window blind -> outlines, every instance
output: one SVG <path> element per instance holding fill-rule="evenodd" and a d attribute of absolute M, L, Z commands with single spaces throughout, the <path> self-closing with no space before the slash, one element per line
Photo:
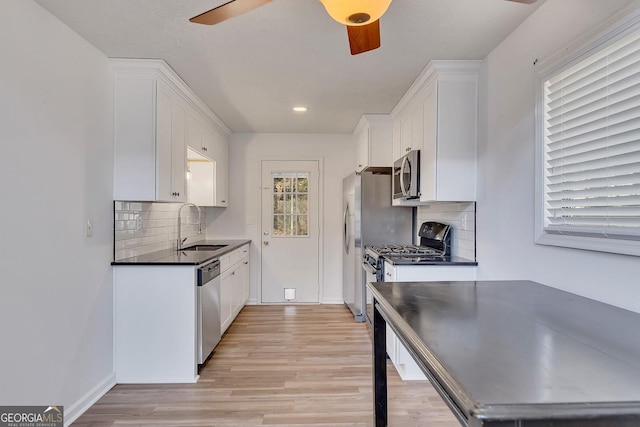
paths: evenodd
<path fill-rule="evenodd" d="M 543 82 L 544 146 L 544 231 L 548 233 L 610 238 L 640 240 L 640 30 L 635 32 L 553 76 Z"/>

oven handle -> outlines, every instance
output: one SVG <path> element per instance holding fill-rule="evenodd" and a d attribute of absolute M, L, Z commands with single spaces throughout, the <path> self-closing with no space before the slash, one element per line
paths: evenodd
<path fill-rule="evenodd" d="M 377 273 L 377 270 L 367 262 L 363 262 L 362 265 L 365 270 L 370 273 L 374 275 L 378 274 Z"/>

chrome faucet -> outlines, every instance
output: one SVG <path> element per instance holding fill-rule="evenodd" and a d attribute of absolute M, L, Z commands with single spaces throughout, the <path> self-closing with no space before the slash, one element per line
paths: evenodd
<path fill-rule="evenodd" d="M 178 219 L 177 242 L 177 249 L 178 251 L 182 250 L 182 245 L 188 238 L 181 239 L 181 224 L 182 226 L 181 217 L 181 213 L 182 209 L 186 206 L 191 206 L 196 208 L 198 212 L 198 234 L 202 234 L 201 213 L 200 208 L 196 205 L 192 203 L 185 203 L 180 206 L 178 213 Z"/>

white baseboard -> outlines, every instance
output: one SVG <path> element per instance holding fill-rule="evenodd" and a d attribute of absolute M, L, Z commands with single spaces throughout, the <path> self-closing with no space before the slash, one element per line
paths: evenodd
<path fill-rule="evenodd" d="M 321 304 L 344 304 L 343 300 L 339 298 L 324 298 Z"/>
<path fill-rule="evenodd" d="M 198 382 L 199 376 L 198 374 L 195 378 L 156 378 L 152 379 L 144 378 L 135 378 L 135 377 L 123 379 L 118 380 L 118 384 L 193 384 Z"/>
<path fill-rule="evenodd" d="M 341 305 L 345 303 L 339 298 L 324 298 L 323 301 L 318 304 L 331 305 Z M 246 302 L 246 305 L 284 305 L 281 303 L 275 303 L 259 304 L 256 299 L 251 299 Z M 308 303 L 311 304 L 315 304 L 313 303 Z"/>
<path fill-rule="evenodd" d="M 93 405 L 98 400 L 107 393 L 110 389 L 116 385 L 116 378 L 115 373 L 112 373 L 83 396 L 64 410 L 65 427 L 69 426 Z"/>

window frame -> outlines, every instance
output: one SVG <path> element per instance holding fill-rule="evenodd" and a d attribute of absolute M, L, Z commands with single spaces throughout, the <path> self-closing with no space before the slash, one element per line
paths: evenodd
<path fill-rule="evenodd" d="M 545 163 L 544 82 L 567 69 L 597 53 L 630 34 L 640 30 L 640 7 L 634 6 L 625 9 L 606 21 L 592 32 L 551 56 L 535 63 L 536 74 L 535 141 L 535 243 L 539 244 L 611 253 L 640 256 L 640 240 L 632 240 L 608 237 L 596 237 L 550 233 L 545 230 L 545 177 L 544 173 Z"/>
<path fill-rule="evenodd" d="M 297 239 L 310 238 L 309 217 L 308 205 L 310 192 L 308 186 L 310 183 L 311 171 L 288 171 L 283 170 L 276 172 L 272 172 L 271 177 L 271 228 L 271 234 L 272 238 L 295 238 Z M 291 196 L 291 203 L 293 203 L 293 196 L 307 195 L 307 212 L 303 214 L 290 212 L 279 213 L 275 212 L 275 204 L 274 197 L 278 194 L 282 194 L 286 197 L 287 195 Z M 277 234 L 274 225 L 274 219 L 277 217 L 281 217 L 286 220 L 288 216 L 292 222 L 294 217 L 306 217 L 306 234 Z M 289 191 L 277 192 L 274 189 L 274 182 L 277 177 L 275 175 L 283 175 L 281 178 L 288 179 L 296 179 L 303 178 L 307 180 L 307 192 L 299 192 L 296 185 L 296 190 Z M 284 175 L 293 175 L 293 177 Z"/>

